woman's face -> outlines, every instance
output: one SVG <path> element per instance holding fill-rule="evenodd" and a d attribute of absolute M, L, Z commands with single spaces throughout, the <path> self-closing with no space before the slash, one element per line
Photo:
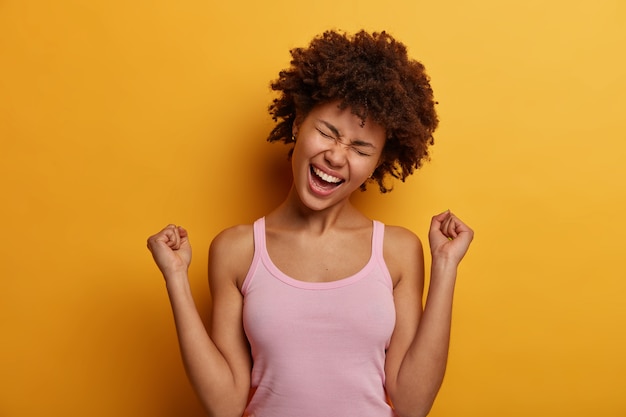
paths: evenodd
<path fill-rule="evenodd" d="M 292 158 L 292 166 L 294 177 L 294 185 L 302 202 L 311 209 L 320 210 L 346 200 L 357 189 L 364 183 L 377 167 L 384 147 L 386 135 L 383 127 L 368 118 L 363 125 L 361 118 L 353 114 L 350 108 L 340 109 L 337 101 L 316 106 L 300 123 L 295 123 L 293 131 L 296 141 Z"/>

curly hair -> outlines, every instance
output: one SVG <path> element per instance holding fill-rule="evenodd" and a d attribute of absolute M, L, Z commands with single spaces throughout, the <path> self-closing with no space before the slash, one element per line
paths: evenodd
<path fill-rule="evenodd" d="M 341 108 L 351 107 L 352 113 L 360 117 L 363 123 L 369 117 L 384 127 L 386 132 L 386 140 L 379 165 L 370 179 L 376 181 L 382 194 L 392 190 L 385 185 L 386 174 L 403 181 L 429 157 L 428 147 L 434 143 L 433 133 L 438 124 L 434 98 L 429 79 L 422 64 L 408 57 L 406 47 L 384 31 L 371 33 L 360 31 L 352 36 L 334 31 L 327 31 L 313 39 L 308 48 L 295 48 L 290 51 L 292 58 L 290 68 L 281 71 L 278 78 L 270 84 L 272 90 L 279 92 L 279 97 L 274 99 L 268 110 L 273 119 L 277 123 L 267 139 L 269 142 L 282 141 L 286 143 L 292 142 L 292 128 L 297 116 L 305 116 L 317 105 L 339 100 Z M 365 191 L 365 183 L 360 188 Z"/>

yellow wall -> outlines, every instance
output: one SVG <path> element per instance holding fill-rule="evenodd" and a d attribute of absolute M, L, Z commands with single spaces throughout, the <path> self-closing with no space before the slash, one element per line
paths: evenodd
<path fill-rule="evenodd" d="M 418 1 L 213 2 L 191 0 L 175 2 L 3 0 L 0 4 L 0 175 L 2 194 L 0 321 L 0 416 L 203 416 L 180 364 L 170 311 L 162 281 L 145 248 L 145 237 L 171 221 L 190 228 L 195 254 L 190 276 L 202 310 L 207 313 L 206 252 L 211 238 L 225 226 L 254 220 L 280 201 L 286 189 L 284 147 L 263 142 L 272 123 L 265 111 L 271 97 L 267 83 L 289 62 L 288 48 L 302 45 L 323 29 L 386 29 L 406 43 L 412 55 L 424 61 L 432 77 L 442 119 L 430 164 L 389 195 L 379 196 L 373 189 L 355 200 L 369 214 L 390 223 L 406 225 L 424 237 L 431 214 L 451 207 L 476 229 L 476 240 L 462 268 L 456 298 L 449 371 L 431 416 L 626 416 L 625 275 L 626 150 L 625 85 L 626 4 L 622 0 Z"/>

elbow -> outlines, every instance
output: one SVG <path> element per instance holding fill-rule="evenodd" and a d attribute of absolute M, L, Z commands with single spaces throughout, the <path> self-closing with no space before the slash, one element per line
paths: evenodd
<path fill-rule="evenodd" d="M 389 381 L 386 387 L 389 400 L 397 417 L 426 417 L 430 413 L 443 381 L 443 373 L 433 378 L 427 378 L 413 379 L 409 381 Z"/>
<path fill-rule="evenodd" d="M 218 400 L 214 398 L 210 400 L 206 398 L 200 397 L 202 403 L 206 412 L 209 417 L 241 417 L 244 413 L 245 409 L 247 406 L 247 396 L 243 398 L 239 396 L 230 396 L 226 395 Z"/>
<path fill-rule="evenodd" d="M 400 396 L 387 393 L 391 404 L 397 417 L 426 417 L 431 411 L 436 395 L 422 395 Z"/>
<path fill-rule="evenodd" d="M 426 417 L 430 412 L 432 407 L 432 403 L 427 405 L 425 404 L 413 407 L 407 408 L 395 408 L 394 406 L 394 411 L 397 417 Z"/>
<path fill-rule="evenodd" d="M 208 417 L 240 417 L 244 414 L 245 406 L 241 407 L 237 406 L 233 407 L 215 407 L 215 404 L 211 405 L 205 404 L 204 408 L 207 413 Z"/>

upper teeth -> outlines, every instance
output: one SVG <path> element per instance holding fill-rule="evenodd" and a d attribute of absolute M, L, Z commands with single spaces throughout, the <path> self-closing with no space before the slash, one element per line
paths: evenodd
<path fill-rule="evenodd" d="M 314 173 L 322 179 L 327 182 L 333 183 L 337 183 L 341 181 L 341 179 L 327 174 L 317 168 L 313 168 Z"/>

